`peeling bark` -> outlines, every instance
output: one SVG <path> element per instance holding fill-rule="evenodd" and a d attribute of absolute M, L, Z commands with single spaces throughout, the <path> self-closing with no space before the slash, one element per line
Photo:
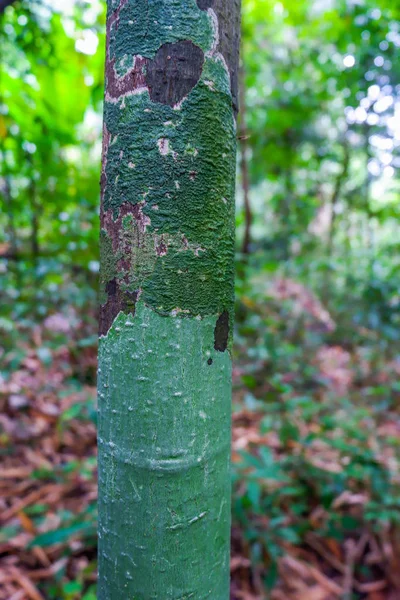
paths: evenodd
<path fill-rule="evenodd" d="M 233 316 L 234 200 L 236 133 L 233 105 L 237 66 L 235 44 L 238 37 L 239 2 L 197 0 L 108 0 L 106 75 L 102 171 L 99 378 L 99 600 L 198 599 L 229 600 L 231 336 Z"/>
<path fill-rule="evenodd" d="M 146 85 L 146 81 L 145 72 L 148 61 L 142 57 L 139 56 L 135 58 L 133 67 L 122 77 L 119 78 L 115 70 L 115 59 L 108 61 L 106 72 L 107 82 L 106 101 L 117 102 L 129 94 L 139 93 Z"/>

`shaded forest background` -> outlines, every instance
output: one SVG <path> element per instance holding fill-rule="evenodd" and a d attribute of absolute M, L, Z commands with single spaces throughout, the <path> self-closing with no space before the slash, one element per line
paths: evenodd
<path fill-rule="evenodd" d="M 237 256 L 233 436 L 232 600 L 400 600 L 400 511 L 400 274 L 399 205 L 400 127 L 400 3 L 383 0 L 244 0 L 241 81 L 241 114 L 238 126 Z M 97 338 L 98 223 L 104 53 L 105 5 L 98 0 L 17 1 L 0 16 L 0 454 L 0 600 L 94 600 L 96 587 L 96 501 L 95 394 Z"/>

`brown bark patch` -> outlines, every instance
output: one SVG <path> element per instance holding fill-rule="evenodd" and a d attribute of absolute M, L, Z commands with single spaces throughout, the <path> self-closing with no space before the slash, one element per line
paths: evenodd
<path fill-rule="evenodd" d="M 140 293 L 139 289 L 133 292 L 122 291 L 120 288 L 116 278 L 115 278 L 107 283 L 106 289 L 108 296 L 107 302 L 100 307 L 99 326 L 99 335 L 106 335 L 113 323 L 117 315 L 121 312 L 134 316 L 136 303 Z"/>
<path fill-rule="evenodd" d="M 121 0 L 118 6 L 114 11 L 109 17 L 107 20 L 107 35 L 108 37 L 110 33 L 113 26 L 116 25 L 116 29 L 118 29 L 121 9 L 122 10 L 127 4 L 129 0 Z M 107 46 L 108 48 L 108 43 Z"/>
<path fill-rule="evenodd" d="M 107 62 L 106 69 L 107 87 L 106 85 L 107 94 L 106 96 L 108 101 L 117 100 L 146 86 L 146 81 L 144 72 L 148 59 L 138 56 L 134 57 L 134 66 L 122 77 L 118 77 L 115 70 L 115 58 Z"/>
<path fill-rule="evenodd" d="M 153 102 L 165 104 L 172 107 L 176 105 L 186 97 L 198 82 L 200 78 L 204 61 L 204 54 L 201 49 L 190 41 L 185 41 L 174 43 L 168 43 L 161 46 L 157 52 L 153 60 L 149 60 L 146 69 L 146 82 L 149 89 L 150 97 Z"/>
<path fill-rule="evenodd" d="M 134 205 L 128 202 L 124 202 L 119 209 L 118 216 L 114 219 L 111 209 L 101 215 L 102 228 L 106 233 L 112 244 L 112 251 L 117 260 L 117 276 L 112 279 L 105 284 L 105 291 L 107 295 L 107 300 L 100 308 L 100 324 L 99 331 L 100 335 L 106 335 L 116 316 L 121 312 L 134 315 L 136 302 L 140 294 L 140 289 L 128 289 L 133 286 L 131 280 L 132 254 L 136 249 L 140 249 L 145 242 L 145 234 L 146 228 L 150 223 L 150 219 L 143 213 L 144 201 Z M 132 229 L 130 218 L 136 224 Z M 126 217 L 129 221 L 124 224 Z"/>

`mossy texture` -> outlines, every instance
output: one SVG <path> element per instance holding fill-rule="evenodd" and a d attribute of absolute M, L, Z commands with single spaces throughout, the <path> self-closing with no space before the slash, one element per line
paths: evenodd
<path fill-rule="evenodd" d="M 165 235 L 187 240 L 181 247 L 171 243 L 163 256 L 143 254 L 143 260 L 149 264 L 141 283 L 144 302 L 163 313 L 178 309 L 192 315 L 218 314 L 231 308 L 233 296 L 234 178 L 236 143 L 228 74 L 222 59 L 206 58 L 199 82 L 184 101 L 180 110 L 152 102 L 147 91 L 125 97 L 117 103 L 106 103 L 105 120 L 112 140 L 108 148 L 106 170 L 107 183 L 104 194 L 104 209 L 117 219 L 121 205 L 143 203 L 143 213 L 149 220 L 145 237 L 155 240 L 156 236 Z M 127 276 L 126 285 L 135 287 L 138 279 Z M 201 248 L 194 253 L 191 247 Z M 142 248 L 147 245 L 149 241 L 143 241 Z"/>

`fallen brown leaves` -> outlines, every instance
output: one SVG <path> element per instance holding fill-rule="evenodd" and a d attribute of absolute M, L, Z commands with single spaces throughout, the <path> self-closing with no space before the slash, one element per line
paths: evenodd
<path fill-rule="evenodd" d="M 95 547 L 73 532 L 67 538 L 41 546 L 31 544 L 37 537 L 64 528 L 64 515 L 82 515 L 95 502 L 97 493 L 95 465 L 96 449 L 94 424 L 89 418 L 80 419 L 79 407 L 88 401 L 95 403 L 95 388 L 81 384 L 75 390 L 68 382 L 74 370 L 82 374 L 95 369 L 95 348 L 85 348 L 79 355 L 64 346 L 52 352 L 51 363 L 45 367 L 34 349 L 26 348 L 26 356 L 7 381 L 0 381 L 0 449 L 2 456 L 0 471 L 0 600 L 47 600 L 47 586 L 53 581 L 72 582 L 83 575 L 86 587 L 95 581 Z M 379 531 L 362 530 L 342 541 L 308 532 L 300 546 L 282 542 L 283 555 L 278 559 L 278 582 L 268 597 L 263 579 L 270 559 L 264 552 L 261 565 L 253 564 L 250 544 L 241 529 L 234 525 L 232 533 L 231 600 L 349 600 L 355 597 L 364 600 L 400 600 L 400 539 L 391 529 Z M 266 433 L 261 426 L 264 413 L 242 409 L 233 416 L 233 462 L 238 461 L 242 450 L 256 455 L 260 448 L 267 447 L 278 459 L 287 450 L 297 453 L 297 441 L 289 440 L 284 448 L 277 432 L 271 427 Z M 363 377 L 371 376 L 371 367 L 364 357 L 335 346 L 322 346 L 312 359 L 330 388 L 339 393 L 357 385 L 354 366 L 356 362 Z M 330 473 L 340 473 L 343 468 L 338 451 L 317 437 L 306 447 L 305 456 L 311 465 Z M 369 496 L 363 489 L 356 492 L 350 489 L 339 493 L 331 506 L 333 511 L 351 512 L 363 510 Z M 332 332 L 334 324 L 317 301 L 308 293 L 301 307 Z M 382 420 L 374 433 L 380 437 L 400 437 L 399 421 Z M 299 303 L 303 294 L 302 288 L 278 282 L 276 292 L 278 299 L 288 297 Z M 324 507 L 318 504 L 310 510 L 309 521 L 316 529 L 326 515 Z M 379 382 L 385 382 L 399 372 L 397 361 L 378 373 Z M 64 332 L 70 329 L 64 319 L 54 318 L 45 322 L 45 326 Z M 389 449 L 377 448 L 377 458 L 393 468 L 394 457 Z M 299 417 L 297 425 L 303 435 L 307 426 L 312 434 L 319 434 L 320 423 L 305 424 Z M 360 577 L 360 567 L 367 566 L 374 575 L 368 579 Z M 34 335 L 34 347 L 42 344 L 42 333 L 38 328 Z M 268 529 L 268 515 L 261 515 L 257 519 L 263 528 Z M 235 372 L 238 380 L 241 372 L 238 367 Z M 291 381 L 289 372 L 285 381 Z"/>
<path fill-rule="evenodd" d="M 231 569 L 232 575 L 232 598 L 251 600 L 350 600 L 356 598 L 367 600 L 400 600 L 399 560 L 400 554 L 400 536 L 398 530 L 390 528 L 375 531 L 366 526 L 364 530 L 358 532 L 341 541 L 328 537 L 323 538 L 313 533 L 306 533 L 302 546 L 295 546 L 282 542 L 283 555 L 278 561 L 278 583 L 267 596 L 259 567 L 253 565 L 250 559 L 250 548 L 243 540 L 241 531 L 233 528 Z M 241 450 L 257 454 L 261 446 L 266 446 L 278 455 L 282 450 L 282 445 L 276 432 L 261 433 L 262 414 L 243 409 L 233 415 L 233 462 L 238 461 Z M 351 515 L 363 510 L 368 500 L 367 493 L 354 493 L 348 490 L 339 494 L 332 505 L 332 510 Z M 341 471 L 338 453 L 328 446 L 310 445 L 310 462 L 329 472 Z M 317 527 L 326 516 L 326 511 L 318 505 L 309 516 L 309 522 Z M 360 578 L 358 574 L 367 568 L 369 575 Z M 268 529 L 268 519 L 265 517 L 265 528 Z M 268 556 L 263 559 L 268 562 Z"/>
<path fill-rule="evenodd" d="M 89 399 L 94 402 L 95 392 L 93 387 L 83 387 L 78 393 L 68 391 L 67 380 L 70 375 L 69 356 L 64 348 L 55 353 L 51 366 L 45 369 L 33 351 L 28 353 L 20 368 L 13 373 L 8 381 L 1 383 L 0 449 L 2 453 L 0 472 L 0 600 L 45 600 L 46 596 L 41 590 L 43 582 L 51 581 L 61 570 L 66 578 L 81 568 L 80 562 L 86 550 L 79 541 L 66 543 L 69 548 L 69 556 L 63 556 L 65 544 L 61 543 L 47 547 L 29 546 L 37 536 L 61 527 L 63 510 L 75 516 L 81 513 L 96 499 L 97 492 L 94 469 L 91 477 L 84 476 L 79 467 L 89 459 L 94 459 L 96 452 L 94 423 L 76 419 L 64 420 L 63 416 L 71 407 Z M 89 548 L 85 563 L 94 558 L 93 550 Z M 15 403 L 15 395 L 25 400 Z M 77 465 L 69 473 L 68 465 Z"/>

